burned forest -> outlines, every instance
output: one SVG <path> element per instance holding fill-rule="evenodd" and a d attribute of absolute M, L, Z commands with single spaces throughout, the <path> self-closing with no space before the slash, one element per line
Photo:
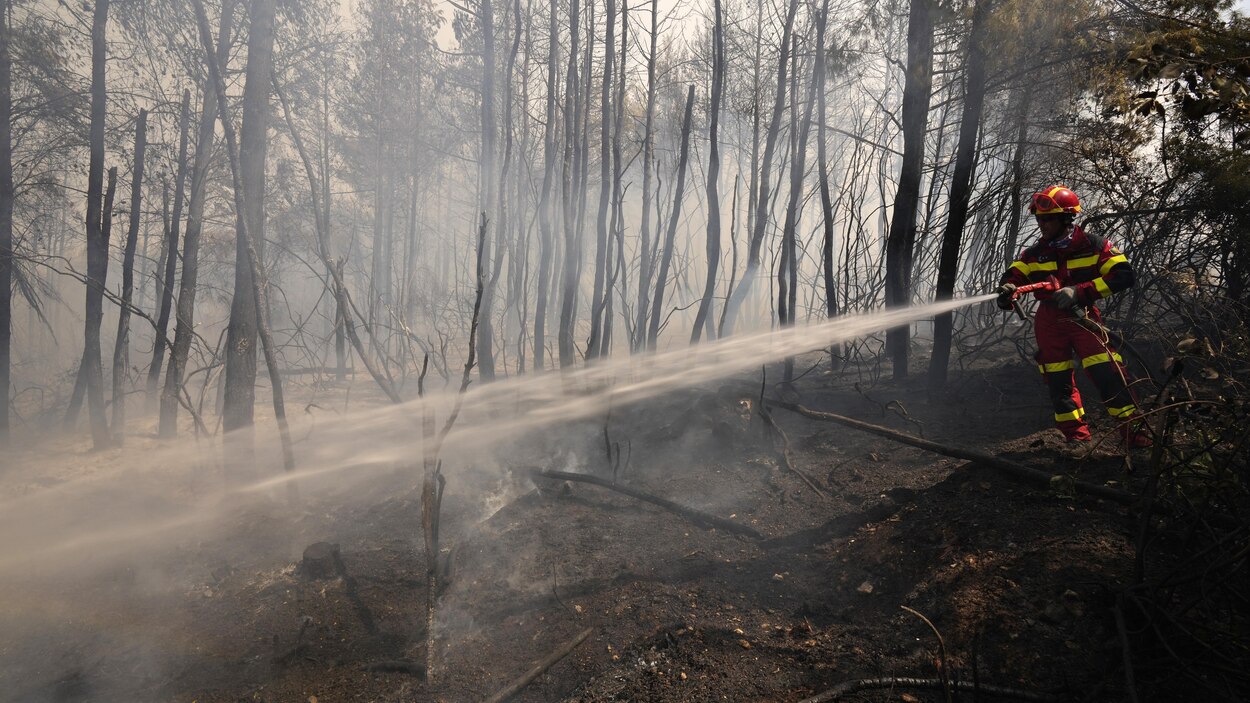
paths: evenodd
<path fill-rule="evenodd" d="M 581 0 L 0 0 L 0 703 L 669 702 L 1233 702 L 1250 700 L 1250 108 L 1250 3 L 1241 0 Z"/>

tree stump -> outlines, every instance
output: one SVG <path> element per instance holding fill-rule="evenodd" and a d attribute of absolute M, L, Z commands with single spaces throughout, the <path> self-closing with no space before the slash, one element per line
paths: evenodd
<path fill-rule="evenodd" d="M 308 546 L 304 551 L 298 571 L 303 578 L 310 580 L 317 580 L 330 579 L 339 576 L 340 552 L 339 545 L 327 542 L 318 542 Z"/>

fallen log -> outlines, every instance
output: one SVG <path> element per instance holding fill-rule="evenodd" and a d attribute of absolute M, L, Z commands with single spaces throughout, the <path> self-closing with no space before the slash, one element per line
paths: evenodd
<path fill-rule="evenodd" d="M 791 411 L 809 418 L 837 423 L 925 450 L 991 467 L 1026 480 L 1046 486 L 1050 485 L 1053 474 L 1002 459 L 986 453 L 941 444 L 905 433 L 833 413 L 812 410 L 798 404 L 769 399 L 768 404 Z M 1139 500 L 1129 492 L 1085 482 L 1073 481 L 1069 485 L 1079 492 L 1125 505 L 1135 505 Z"/>
<path fill-rule="evenodd" d="M 827 703 L 859 691 L 884 688 L 902 688 L 942 690 L 948 685 L 951 689 L 1039 703 L 1048 703 L 1061 700 L 1058 696 L 1048 693 L 963 681 L 948 684 L 940 679 L 925 679 L 906 677 L 880 677 L 845 682 L 816 695 L 804 699 L 799 703 Z"/>
<path fill-rule="evenodd" d="M 722 529 L 729 532 L 761 540 L 765 537 L 753 528 L 733 521 L 708 514 L 638 490 L 614 483 L 595 476 L 558 471 L 544 471 L 534 470 L 532 475 L 543 478 L 588 483 L 612 490 L 627 495 L 636 499 L 656 505 L 686 518 L 697 525 Z"/>
<path fill-rule="evenodd" d="M 548 669 L 567 655 L 592 634 L 594 628 L 587 628 L 573 638 L 551 653 L 514 681 L 487 699 L 487 703 L 502 703 L 518 693 L 526 686 Z"/>
<path fill-rule="evenodd" d="M 782 441 L 782 447 L 778 453 L 786 469 L 800 477 L 811 489 L 823 498 L 829 498 L 828 494 L 817 485 L 812 478 L 795 466 L 791 458 L 790 440 L 787 434 L 777 423 L 765 404 L 761 403 L 757 413 L 765 420 L 770 430 L 778 435 Z"/>

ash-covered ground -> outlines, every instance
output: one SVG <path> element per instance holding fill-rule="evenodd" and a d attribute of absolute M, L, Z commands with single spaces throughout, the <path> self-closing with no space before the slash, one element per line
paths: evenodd
<path fill-rule="evenodd" d="M 758 414 L 761 378 L 742 377 L 612 410 L 600 418 L 535 433 L 447 465 L 433 657 L 426 656 L 427 571 L 421 525 L 421 458 L 328 479 L 353 486 L 349 499 L 331 490 L 311 491 L 296 505 L 279 489 L 214 499 L 211 520 L 180 529 L 177 509 L 167 510 L 167 541 L 144 533 L 101 542 L 109 548 L 66 551 L 83 561 L 74 568 L 43 562 L 9 566 L 0 633 L 0 701 L 485 701 L 588 627 L 591 635 L 519 692 L 516 701 L 797 701 L 845 682 L 877 677 L 947 678 L 1078 700 L 1123 700 L 1122 649 L 1107 595 L 1132 576 L 1135 523 L 1119 504 L 1077 496 L 1062 480 L 1049 487 L 1024 483 L 1001 473 L 774 408 L 774 430 Z M 764 392 L 956 446 L 977 449 L 1053 474 L 1125 488 L 1145 480 L 1108 442 L 1088 457 L 1069 449 L 1050 428 L 1045 392 L 1026 364 L 1012 357 L 960 374 L 943 397 L 931 398 L 922 383 L 897 385 L 881 380 L 880 369 L 816 367 L 787 389 L 764 383 Z M 156 441 L 139 433 L 124 450 L 94 455 L 69 442 L 8 474 L 9 495 L 28 497 L 124 469 L 128 454 Z M 535 469 L 588 473 L 754 529 L 761 539 L 734 534 L 596 485 L 532 478 Z M 941 691 L 898 687 L 863 690 L 841 700 L 945 700 Z M 164 486 L 189 507 L 215 478 L 179 475 Z M 320 572 L 302 561 L 305 548 L 322 541 L 338 547 Z"/>

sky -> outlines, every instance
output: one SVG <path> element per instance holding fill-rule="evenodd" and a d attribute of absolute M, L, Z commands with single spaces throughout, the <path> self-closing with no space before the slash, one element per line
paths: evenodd
<path fill-rule="evenodd" d="M 447 20 L 441 28 L 438 34 L 439 45 L 444 49 L 450 49 L 454 43 L 453 31 L 449 20 L 453 16 L 454 8 L 452 0 L 436 0 L 436 5 L 443 11 L 443 17 Z M 665 17 L 678 5 L 687 4 L 692 0 L 659 0 L 658 9 L 661 17 Z M 630 0 L 631 8 L 644 5 L 649 8 L 650 0 Z M 1238 0 L 1244 3 L 1250 3 L 1250 0 Z M 463 1 L 454 3 L 464 5 Z"/>
<path fill-rule="evenodd" d="M 438 35 L 439 45 L 448 50 L 454 42 L 453 33 L 449 22 L 445 22 Z M 662 16 L 668 15 L 677 5 L 686 3 L 691 0 L 659 0 L 659 10 Z M 445 18 L 450 19 L 453 13 L 453 4 L 451 0 L 436 0 L 436 4 L 442 9 Z M 1236 0 L 1234 8 L 1243 15 L 1250 16 L 1250 0 Z M 649 5 L 649 0 L 631 0 L 631 5 Z"/>

